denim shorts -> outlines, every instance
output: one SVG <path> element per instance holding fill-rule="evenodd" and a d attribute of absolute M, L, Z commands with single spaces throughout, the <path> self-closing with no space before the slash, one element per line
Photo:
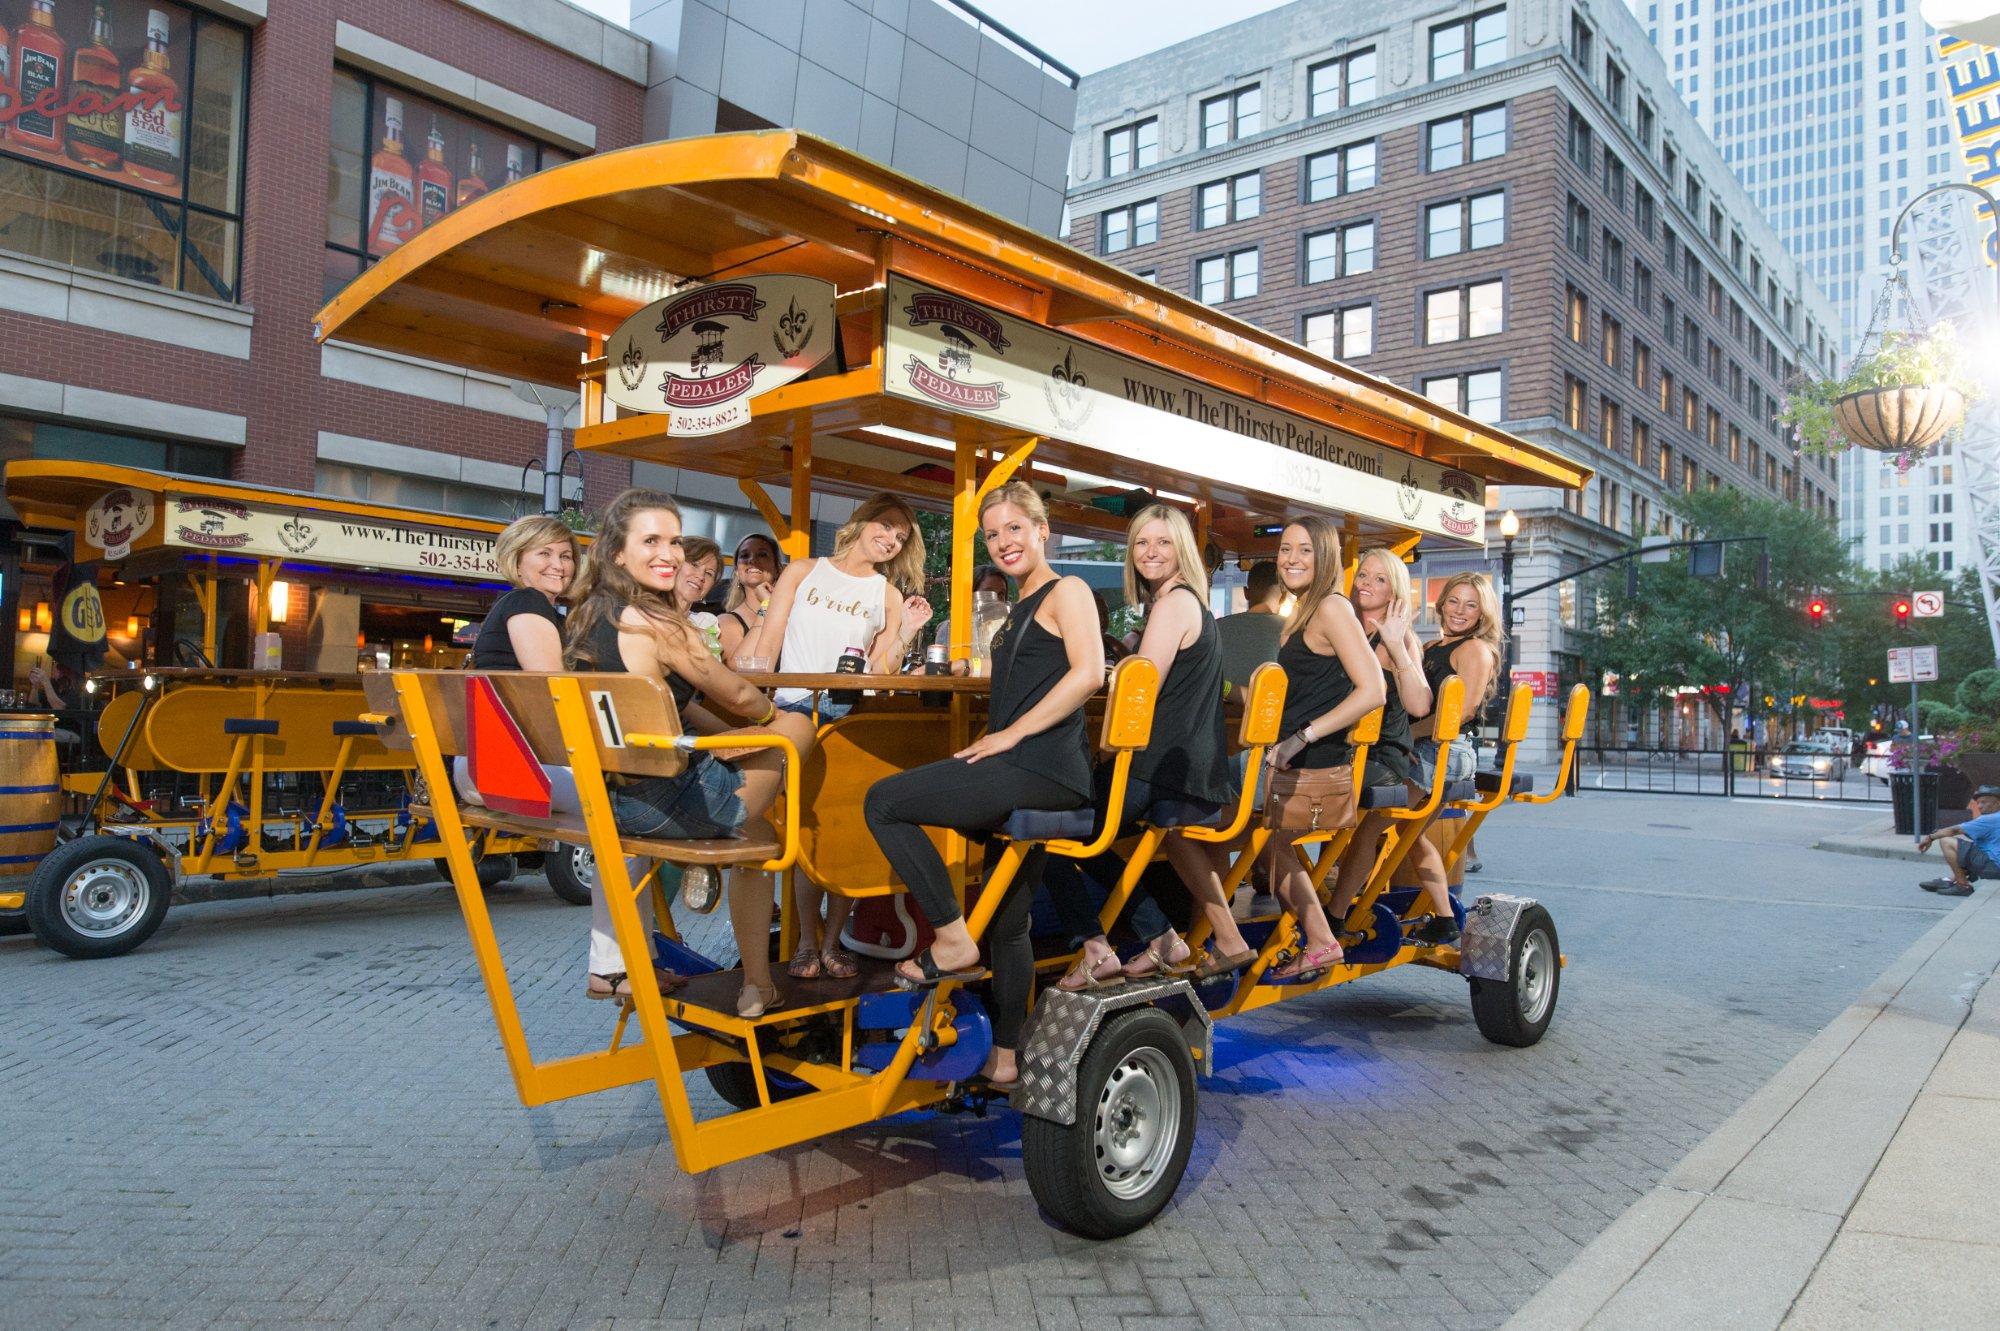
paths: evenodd
<path fill-rule="evenodd" d="M 830 693 L 819 694 L 818 721 L 823 724 L 839 720 L 851 712 L 855 704 L 835 701 Z M 779 710 L 811 717 L 814 713 L 814 699 L 812 695 L 776 703 Z"/>
<path fill-rule="evenodd" d="M 1982 848 L 1968 838 L 1964 842 L 1959 859 L 1960 867 L 1969 879 L 1990 881 L 2000 878 L 2000 869 Z"/>
<path fill-rule="evenodd" d="M 1451 742 L 1447 758 L 1447 781 L 1453 783 L 1473 779 L 1477 769 L 1477 753 L 1470 739 L 1461 736 Z M 1437 759 L 1437 743 L 1429 737 L 1415 740 L 1414 751 L 1417 766 L 1413 777 L 1426 788 L 1434 772 Z"/>
<path fill-rule="evenodd" d="M 734 837 L 748 818 L 740 796 L 743 778 L 738 767 L 700 752 L 678 776 L 646 778 L 610 788 L 613 819 L 621 834 L 641 838 L 690 840 Z"/>

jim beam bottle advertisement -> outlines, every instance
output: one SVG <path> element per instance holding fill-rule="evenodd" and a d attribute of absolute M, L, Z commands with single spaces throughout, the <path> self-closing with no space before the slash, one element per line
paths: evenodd
<path fill-rule="evenodd" d="M 186 124 L 185 87 L 193 30 L 192 14 L 177 6 L 139 0 L 0 0 L 0 152 L 177 198 L 182 193 Z"/>
<path fill-rule="evenodd" d="M 378 86 L 375 93 L 376 127 L 369 172 L 366 236 L 370 253 L 381 254 L 398 247 L 451 212 L 528 173 L 523 164 L 532 160 L 532 147 L 509 139 L 489 125 L 478 125 L 428 103 Z M 497 182 L 487 179 L 498 146 L 504 144 L 505 177 Z"/>

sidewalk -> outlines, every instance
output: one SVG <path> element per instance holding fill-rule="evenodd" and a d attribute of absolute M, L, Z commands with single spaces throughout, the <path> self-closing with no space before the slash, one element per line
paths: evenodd
<path fill-rule="evenodd" d="M 1812 849 L 1879 858 L 1911 860 L 1927 860 L 1937 868 L 1937 877 L 1947 872 L 1939 853 L 1934 851 L 1927 855 L 1918 851 L 1911 836 L 1895 834 L 1892 819 L 1883 816 L 1852 832 L 1823 838 L 1812 845 Z M 1954 812 L 1954 821 L 1961 815 Z"/>
<path fill-rule="evenodd" d="M 1650 1192 L 1607 1229 L 1507 1324 L 1514 1329 L 1734 1328 L 1801 1331 L 1995 1325 L 2000 1311 L 2000 985 L 1986 984 L 2000 964 L 2000 893 L 1983 886 L 1899 958 L 1864 995 Z"/>

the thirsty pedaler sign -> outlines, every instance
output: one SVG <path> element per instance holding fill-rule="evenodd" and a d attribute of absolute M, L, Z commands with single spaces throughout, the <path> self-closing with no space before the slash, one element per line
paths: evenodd
<path fill-rule="evenodd" d="M 1291 498 L 1468 542 L 1484 539 L 1483 487 L 1475 477 L 1294 414 L 1287 413 L 892 275 L 888 287 L 886 392 L 1121 456 L 1132 441 L 1143 441 L 1147 459 L 1177 472 L 1281 500 Z"/>
<path fill-rule="evenodd" d="M 606 392 L 613 402 L 631 411 L 667 415 L 670 436 L 713 435 L 748 423 L 752 398 L 807 374 L 832 352 L 835 334 L 835 286 L 820 279 L 793 275 L 763 275 L 700 285 L 649 305 L 628 318 L 607 343 Z"/>

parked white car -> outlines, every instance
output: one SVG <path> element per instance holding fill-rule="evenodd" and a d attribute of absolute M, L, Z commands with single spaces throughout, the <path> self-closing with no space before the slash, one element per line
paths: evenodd
<path fill-rule="evenodd" d="M 1820 780 L 1839 780 L 1844 776 L 1848 765 L 1847 749 L 1817 736 L 1788 744 L 1783 751 L 1770 758 L 1770 775 L 1778 778 Z"/>

